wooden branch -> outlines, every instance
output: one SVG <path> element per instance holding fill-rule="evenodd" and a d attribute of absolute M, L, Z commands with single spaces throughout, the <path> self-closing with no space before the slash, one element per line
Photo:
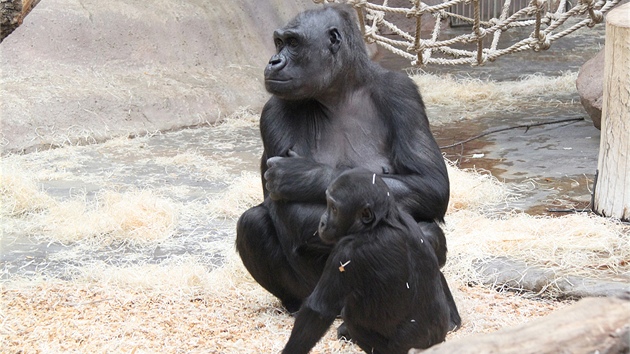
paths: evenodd
<path fill-rule="evenodd" d="M 491 134 L 508 130 L 520 128 L 526 128 L 526 132 L 532 127 L 546 125 L 564 123 L 564 122 L 581 121 L 585 119 L 582 116 L 577 118 L 571 118 L 556 120 L 554 121 L 544 122 L 525 124 L 504 128 L 500 128 L 489 131 L 456 143 L 440 147 L 440 149 L 445 149 L 454 147 L 459 145 L 463 145 L 465 143 Z"/>
<path fill-rule="evenodd" d="M 528 323 L 487 334 L 481 334 L 445 342 L 425 350 L 411 349 L 408 354 L 450 354 L 454 353 L 463 354 L 495 353 L 508 354 L 594 353 L 605 354 L 621 354 L 630 352 L 630 298 L 587 298 L 563 309 L 557 311 L 548 316 L 534 320 Z"/>

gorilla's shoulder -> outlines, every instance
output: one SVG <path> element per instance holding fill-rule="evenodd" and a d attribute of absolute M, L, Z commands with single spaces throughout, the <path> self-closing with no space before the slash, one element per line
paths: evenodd
<path fill-rule="evenodd" d="M 375 88 L 382 91 L 386 94 L 390 94 L 400 96 L 412 95 L 414 97 L 418 89 L 414 81 L 404 72 L 394 71 L 385 69 L 381 69 L 376 74 L 374 82 Z"/>
<path fill-rule="evenodd" d="M 374 79 L 371 85 L 373 96 L 379 101 L 387 105 L 395 105 L 399 104 L 416 106 L 418 103 L 423 106 L 422 100 L 419 93 L 418 86 L 406 73 L 382 69 L 375 73 Z"/>

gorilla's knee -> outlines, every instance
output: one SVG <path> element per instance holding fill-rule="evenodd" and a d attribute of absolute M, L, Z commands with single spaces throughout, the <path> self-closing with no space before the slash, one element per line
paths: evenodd
<path fill-rule="evenodd" d="M 251 243 L 261 242 L 262 234 L 268 234 L 268 229 L 271 225 L 267 210 L 262 206 L 256 206 L 244 212 L 238 220 L 237 222 L 236 235 L 236 248 L 239 253 L 246 252 L 253 247 L 256 248 L 257 246 Z"/>
<path fill-rule="evenodd" d="M 434 249 L 437 257 L 440 268 L 443 267 L 446 261 L 447 249 L 446 240 L 444 232 L 436 222 L 420 222 L 419 224 L 425 237 L 427 238 Z"/>

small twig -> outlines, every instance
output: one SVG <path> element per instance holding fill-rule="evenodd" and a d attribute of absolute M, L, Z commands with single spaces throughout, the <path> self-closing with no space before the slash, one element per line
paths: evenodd
<path fill-rule="evenodd" d="M 576 121 L 582 121 L 584 120 L 583 116 L 578 118 L 570 118 L 546 122 L 533 123 L 514 126 L 513 127 L 501 128 L 492 130 L 478 135 L 456 143 L 440 147 L 440 149 L 445 149 L 454 147 L 485 136 L 495 133 L 513 129 L 522 128 L 526 128 L 526 132 L 532 127 L 545 125 L 556 124 L 567 122 Z"/>
<path fill-rule="evenodd" d="M 347 266 L 351 261 L 349 260 L 344 263 L 341 263 L 340 261 L 340 265 L 339 270 L 340 272 L 344 272 L 345 270 L 345 266 Z"/>
<path fill-rule="evenodd" d="M 593 211 L 589 208 L 577 209 L 576 208 L 562 209 L 551 208 L 547 209 L 548 212 L 557 213 L 582 213 L 586 212 L 587 213 Z"/>
<path fill-rule="evenodd" d="M 110 298 L 105 298 L 107 299 L 102 299 L 88 302 L 72 303 L 67 303 L 64 305 L 72 307 L 85 306 L 108 301 L 113 300 Z"/>

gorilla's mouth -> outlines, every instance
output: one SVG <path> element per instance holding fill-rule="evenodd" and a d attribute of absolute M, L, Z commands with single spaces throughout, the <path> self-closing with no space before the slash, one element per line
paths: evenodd
<path fill-rule="evenodd" d="M 265 82 L 270 83 L 286 83 L 291 81 L 293 79 L 266 79 Z"/>
<path fill-rule="evenodd" d="M 265 87 L 268 92 L 279 95 L 282 94 L 287 94 L 291 91 L 294 85 L 292 82 L 292 79 L 279 79 L 276 78 L 272 79 L 265 79 Z"/>
<path fill-rule="evenodd" d="M 319 229 L 317 233 L 320 239 L 321 240 L 326 244 L 331 245 L 335 244 L 337 240 L 334 237 L 334 235 L 329 234 L 323 231 L 324 230 L 320 231 L 319 232 Z"/>

